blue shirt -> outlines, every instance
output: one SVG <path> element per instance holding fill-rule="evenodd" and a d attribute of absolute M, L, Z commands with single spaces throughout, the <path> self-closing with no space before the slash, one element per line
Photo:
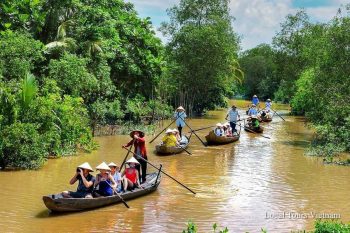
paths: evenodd
<path fill-rule="evenodd" d="M 252 102 L 253 104 L 258 105 L 259 101 L 258 97 L 253 97 Z"/>
<path fill-rule="evenodd" d="M 215 135 L 218 136 L 223 136 L 224 134 L 224 133 L 223 129 L 219 128 L 216 128 L 214 131 Z"/>
<path fill-rule="evenodd" d="M 249 117 L 250 116 L 259 114 L 258 113 L 258 111 L 254 108 L 250 108 L 248 112 Z"/>
<path fill-rule="evenodd" d="M 175 112 L 174 117 L 175 118 L 177 118 L 176 123 L 177 126 L 180 127 L 184 127 L 185 125 L 185 124 L 184 120 L 187 116 L 185 112 Z"/>
<path fill-rule="evenodd" d="M 236 122 L 237 120 L 238 115 L 239 115 L 237 110 L 230 109 L 228 113 L 230 123 L 231 122 Z"/>

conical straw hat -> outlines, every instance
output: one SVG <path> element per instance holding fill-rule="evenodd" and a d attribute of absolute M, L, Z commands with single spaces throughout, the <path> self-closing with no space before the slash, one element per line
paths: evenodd
<path fill-rule="evenodd" d="M 221 123 L 217 123 L 216 126 L 218 127 L 222 127 L 222 124 Z"/>
<path fill-rule="evenodd" d="M 89 164 L 90 163 L 86 162 L 82 164 L 77 167 L 77 168 L 86 169 L 92 172 L 93 172 L 93 170 Z"/>
<path fill-rule="evenodd" d="M 96 169 L 99 170 L 106 170 L 110 171 L 110 169 L 108 165 L 104 162 L 103 162 L 97 166 Z"/>
<path fill-rule="evenodd" d="M 181 106 L 180 106 L 175 110 L 180 111 L 185 111 L 185 109 Z"/>
<path fill-rule="evenodd" d="M 139 162 L 133 157 L 129 159 L 126 163 L 134 163 L 139 164 Z"/>
<path fill-rule="evenodd" d="M 117 165 L 113 162 L 112 162 L 107 165 L 110 167 L 118 167 L 118 165 Z"/>
<path fill-rule="evenodd" d="M 175 132 L 171 129 L 167 129 L 165 133 L 167 134 Z"/>

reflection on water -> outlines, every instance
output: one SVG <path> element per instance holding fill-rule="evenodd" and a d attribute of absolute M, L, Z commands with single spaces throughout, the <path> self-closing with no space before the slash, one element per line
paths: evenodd
<path fill-rule="evenodd" d="M 264 134 L 272 139 L 267 139 L 260 136 L 242 131 L 240 141 L 228 145 L 204 147 L 197 138 L 193 136 L 189 148 L 193 155 L 183 154 L 162 157 L 154 155 L 154 146 L 158 141 L 148 145 L 149 159 L 154 165 L 163 164 L 165 171 L 197 192 L 195 196 L 164 175 L 158 190 L 151 194 L 128 202 L 131 208 L 127 209 L 121 204 L 84 212 L 57 215 L 49 214 L 41 200 L 41 195 L 77 188 L 68 184 L 69 180 L 74 173 L 76 165 L 86 161 L 95 166 L 102 161 L 120 163 L 126 154 L 120 147 L 129 140 L 128 136 L 117 136 L 96 138 L 100 145 L 100 149 L 92 153 L 73 157 L 51 160 L 39 171 L 0 172 L 1 200 L 0 217 L 0 229 L 4 232 L 153 232 L 181 232 L 185 227 L 186 222 L 190 219 L 197 223 L 201 232 L 208 232 L 216 221 L 220 226 L 227 226 L 232 232 L 259 232 L 262 227 L 272 232 L 287 232 L 291 229 L 311 229 L 314 221 L 310 213 L 340 213 L 343 221 L 350 221 L 348 168 L 328 165 L 324 166 L 319 158 L 303 156 L 313 133 L 305 127 L 304 119 L 283 115 L 285 121 L 275 115 L 273 122 L 266 124 Z M 190 127 L 197 128 L 214 125 L 219 121 L 223 122 L 227 109 L 210 112 L 206 118 L 189 120 Z M 241 108 L 240 112 L 243 116 L 247 102 L 239 101 L 235 103 Z M 197 132 L 203 140 L 209 129 Z M 287 110 L 285 105 L 273 106 L 280 111 Z M 291 213 L 305 214 L 292 217 Z M 148 141 L 153 137 L 147 136 Z M 283 219 L 281 213 L 285 215 Z"/>

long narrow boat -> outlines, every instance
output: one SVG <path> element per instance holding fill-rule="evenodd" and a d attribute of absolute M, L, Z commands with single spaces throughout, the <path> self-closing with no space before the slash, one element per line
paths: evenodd
<path fill-rule="evenodd" d="M 188 147 L 190 140 L 190 138 L 186 136 L 182 136 L 182 141 L 184 141 L 188 142 L 184 144 L 180 144 L 180 146 L 169 147 L 164 145 L 158 144 L 160 145 L 156 145 L 155 150 L 156 148 L 156 153 L 159 155 L 167 155 L 178 154 L 182 152 Z"/>
<path fill-rule="evenodd" d="M 111 196 L 107 197 L 85 198 L 63 198 L 61 194 L 53 194 L 51 195 L 43 196 L 43 201 L 47 208 L 54 212 L 67 212 L 80 211 L 97 208 L 118 203 L 122 200 L 116 195 Z M 146 182 L 142 185 L 143 189 L 138 188 L 121 194 L 119 194 L 125 201 L 146 195 L 156 190 L 160 183 L 161 179 L 160 171 L 154 173 L 148 174 L 146 178 Z"/>
<path fill-rule="evenodd" d="M 214 132 L 213 130 L 209 132 L 209 134 L 205 137 L 208 144 L 209 145 L 219 145 L 231 143 L 236 141 L 239 140 L 240 135 L 226 136 L 217 136 Z"/>
<path fill-rule="evenodd" d="M 250 127 L 247 123 L 244 127 L 244 130 L 248 132 L 251 132 L 252 134 L 252 131 L 256 133 L 262 133 L 264 129 L 263 128 L 262 126 L 259 126 L 259 128 Z"/>

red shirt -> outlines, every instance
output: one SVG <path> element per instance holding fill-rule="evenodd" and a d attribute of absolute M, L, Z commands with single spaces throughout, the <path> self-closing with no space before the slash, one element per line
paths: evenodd
<path fill-rule="evenodd" d="M 137 149 L 138 147 L 141 153 L 142 157 L 147 158 L 147 153 L 145 143 L 145 139 L 143 138 L 139 138 L 134 140 L 133 138 L 126 146 L 129 147 L 133 142 L 134 141 L 134 153 L 137 154 Z"/>
<path fill-rule="evenodd" d="M 137 183 L 137 170 L 134 168 L 126 168 L 125 170 L 125 174 L 126 178 L 127 178 L 133 183 Z"/>

